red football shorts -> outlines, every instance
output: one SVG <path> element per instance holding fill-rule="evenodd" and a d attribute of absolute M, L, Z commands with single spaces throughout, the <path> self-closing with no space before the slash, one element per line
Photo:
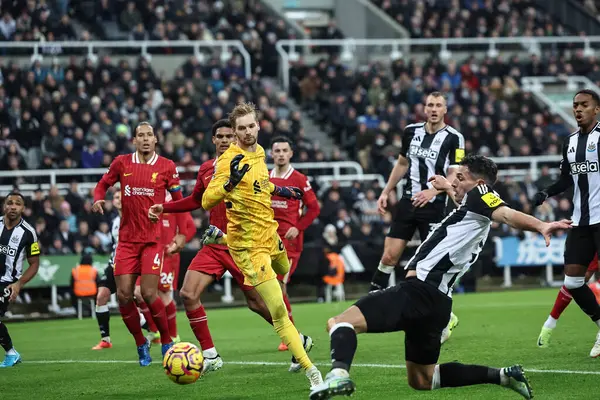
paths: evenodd
<path fill-rule="evenodd" d="M 166 254 L 163 263 L 163 267 L 160 276 L 158 288 L 161 291 L 167 293 L 171 291 L 177 289 L 177 285 L 178 273 L 180 265 L 180 255 L 178 254 L 168 256 Z"/>
<path fill-rule="evenodd" d="M 164 245 L 157 243 L 136 243 L 119 241 L 116 250 L 114 269 L 114 276 L 131 274 L 142 275 L 148 274 L 155 275 L 160 275 L 163 262 L 164 252 Z"/>
<path fill-rule="evenodd" d="M 598 271 L 598 254 L 597 252 L 594 258 L 591 262 L 588 267 L 588 271 L 589 271 L 593 272 Z"/>
<path fill-rule="evenodd" d="M 253 286 L 248 286 L 244 284 L 244 276 L 233 260 L 228 250 L 216 248 L 212 246 L 204 246 L 197 254 L 189 265 L 188 270 L 199 272 L 214 276 L 219 281 L 228 270 L 238 284 L 242 291 L 247 291 L 252 290 Z"/>
<path fill-rule="evenodd" d="M 290 262 L 290 269 L 287 274 L 283 275 L 277 275 L 277 279 L 285 284 L 289 282 L 292 275 L 295 271 L 298 265 L 298 264 L 300 257 L 300 253 L 295 254 L 293 253 L 289 253 L 288 251 L 288 258 Z"/>

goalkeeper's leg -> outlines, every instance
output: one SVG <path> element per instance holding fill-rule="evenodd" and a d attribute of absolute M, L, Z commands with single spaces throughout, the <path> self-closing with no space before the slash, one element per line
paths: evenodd
<path fill-rule="evenodd" d="M 287 310 L 283 301 L 283 296 L 280 285 L 276 279 L 271 279 L 254 287 L 265 303 L 271 314 L 274 326 L 276 331 L 282 340 L 288 347 L 291 352 L 303 369 L 307 370 L 314 367 L 306 352 L 297 330 L 290 320 L 288 316 Z"/>

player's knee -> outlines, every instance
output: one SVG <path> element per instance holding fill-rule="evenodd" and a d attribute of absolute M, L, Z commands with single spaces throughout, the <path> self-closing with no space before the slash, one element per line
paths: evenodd
<path fill-rule="evenodd" d="M 568 289 L 576 289 L 581 287 L 584 286 L 585 282 L 585 277 L 583 276 L 565 276 L 564 281 L 564 286 Z"/>
<path fill-rule="evenodd" d="M 189 289 L 185 287 L 180 290 L 179 295 L 184 304 L 189 304 L 193 302 L 199 302 L 199 295 L 197 299 L 196 298 L 196 297 L 193 291 L 194 290 L 189 290 Z"/>
<path fill-rule="evenodd" d="M 148 304 L 150 304 L 154 302 L 158 296 L 157 293 L 157 289 L 155 288 L 148 287 L 145 287 L 141 288 L 141 295 L 144 301 Z"/>
<path fill-rule="evenodd" d="M 428 377 L 422 374 L 408 374 L 408 383 L 411 388 L 417 390 L 431 390 L 432 386 L 432 377 Z"/>
<path fill-rule="evenodd" d="M 97 295 L 96 304 L 99 306 L 103 306 L 107 304 L 110 298 L 110 292 L 108 289 L 104 288 L 100 288 Z"/>
<path fill-rule="evenodd" d="M 381 263 L 385 265 L 395 266 L 398 263 L 399 259 L 399 255 L 396 254 L 389 249 L 386 249 L 383 254 L 381 259 Z"/>
<path fill-rule="evenodd" d="M 328 319 L 326 327 L 326 331 L 329 333 L 331 330 L 338 322 L 336 319 L 336 317 L 333 317 Z"/>
<path fill-rule="evenodd" d="M 127 304 L 133 301 L 133 293 L 119 290 L 117 290 L 117 295 L 118 303 L 122 305 Z"/>

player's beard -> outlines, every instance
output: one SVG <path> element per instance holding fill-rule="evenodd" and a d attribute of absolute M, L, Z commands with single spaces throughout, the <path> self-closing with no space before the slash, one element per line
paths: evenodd
<path fill-rule="evenodd" d="M 239 142 L 246 146 L 252 146 L 257 143 L 257 138 L 253 135 L 245 135 L 241 137 L 238 137 L 238 142 Z"/>

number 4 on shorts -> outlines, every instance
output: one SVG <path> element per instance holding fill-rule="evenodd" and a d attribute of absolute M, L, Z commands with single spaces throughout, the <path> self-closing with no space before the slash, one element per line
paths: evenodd
<path fill-rule="evenodd" d="M 154 270 L 159 269 L 161 265 L 161 259 L 159 253 L 157 253 L 154 258 L 153 262 L 154 264 L 152 268 Z"/>

